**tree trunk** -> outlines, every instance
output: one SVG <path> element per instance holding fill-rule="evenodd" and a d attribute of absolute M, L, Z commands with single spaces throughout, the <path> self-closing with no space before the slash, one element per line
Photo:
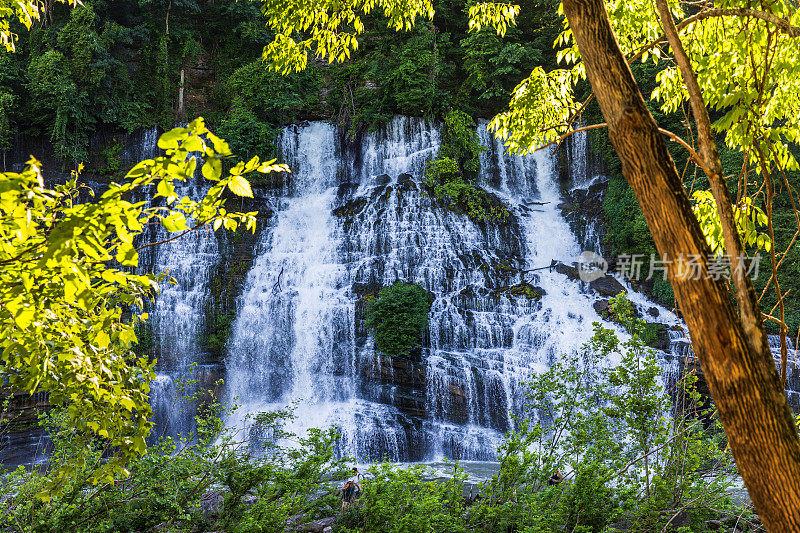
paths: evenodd
<path fill-rule="evenodd" d="M 762 328 L 758 327 L 759 332 L 748 338 L 723 283 L 706 276 L 710 251 L 695 217 L 673 161 L 640 92 L 611 28 L 603 0 L 563 0 L 563 6 L 594 92 L 607 123 L 610 139 L 622 161 L 624 174 L 637 197 L 662 259 L 673 261 L 668 270 L 668 276 L 691 335 L 694 350 L 699 358 L 736 461 L 755 507 L 769 531 L 778 532 L 800 531 L 800 439 Z M 700 264 L 699 276 L 695 276 L 693 264 Z"/>
<path fill-rule="evenodd" d="M 723 232 L 726 253 L 730 258 L 731 272 L 739 306 L 739 315 L 747 341 L 752 351 L 758 351 L 763 343 L 765 334 L 754 288 L 743 264 L 745 251 L 739 236 L 729 191 L 725 182 L 720 158 L 707 109 L 697 78 L 679 35 L 666 0 L 655 0 L 666 36 L 672 50 L 689 95 L 690 104 L 697 129 L 699 148 L 698 152 L 708 172 L 708 177 Z"/>
<path fill-rule="evenodd" d="M 184 98 L 185 74 L 185 69 L 182 68 L 180 72 L 180 81 L 178 97 L 177 111 L 176 115 L 177 121 L 184 124 L 187 120 Z"/>

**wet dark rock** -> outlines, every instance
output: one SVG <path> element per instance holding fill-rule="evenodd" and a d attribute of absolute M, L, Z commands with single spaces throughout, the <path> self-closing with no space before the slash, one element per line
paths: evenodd
<path fill-rule="evenodd" d="M 593 303 L 593 307 L 598 314 L 602 317 L 606 319 L 610 319 L 611 315 L 609 300 L 603 299 L 604 300 L 599 300 Z"/>
<path fill-rule="evenodd" d="M 355 182 L 345 182 L 340 184 L 337 191 L 337 198 L 345 198 L 351 196 L 359 187 L 359 183 Z"/>
<path fill-rule="evenodd" d="M 524 281 L 515 285 L 498 289 L 498 292 L 510 296 L 523 296 L 532 300 L 539 300 L 546 292 L 543 288 L 534 286 Z"/>
<path fill-rule="evenodd" d="M 420 189 L 413 177 L 409 174 L 403 173 L 398 176 L 397 185 L 398 191 L 405 192 L 414 190 L 415 191 Z"/>
<path fill-rule="evenodd" d="M 579 273 L 577 268 L 573 266 L 569 266 L 560 261 L 552 260 L 550 265 L 552 269 L 561 274 L 565 275 L 568 279 L 575 280 L 579 280 Z"/>
<path fill-rule="evenodd" d="M 389 175 L 385 174 L 381 174 L 375 178 L 376 183 L 379 185 L 387 185 L 391 183 L 392 179 Z"/>
<path fill-rule="evenodd" d="M 411 391 L 415 390 L 424 395 L 426 383 L 426 367 L 418 362 L 402 357 L 393 357 L 380 354 L 375 357 L 372 365 L 362 365 L 362 373 L 366 378 L 395 386 L 407 387 Z M 414 392 L 408 392 L 404 395 L 410 399 Z"/>
<path fill-rule="evenodd" d="M 648 314 L 653 317 L 658 317 L 659 315 L 659 310 L 655 307 L 650 307 L 647 311 Z"/>
<path fill-rule="evenodd" d="M 593 243 L 589 242 L 592 235 L 602 235 L 605 231 L 603 204 L 603 199 L 607 189 L 607 181 L 591 185 L 588 189 L 565 190 L 563 202 L 557 206 L 569 224 L 583 249 L 589 249 Z"/>
<path fill-rule="evenodd" d="M 343 218 L 350 221 L 366 207 L 368 200 L 363 197 L 357 197 L 349 200 L 342 205 L 336 208 L 332 212 L 333 215 L 339 218 Z"/>
<path fill-rule="evenodd" d="M 599 294 L 605 297 L 613 297 L 625 291 L 625 288 L 613 277 L 607 275 L 603 277 L 589 282 L 589 286 Z"/>
<path fill-rule="evenodd" d="M 361 297 L 367 294 L 373 293 L 377 293 L 382 286 L 378 282 L 374 280 L 363 282 L 354 282 L 351 287 L 352 292 L 357 296 Z"/>

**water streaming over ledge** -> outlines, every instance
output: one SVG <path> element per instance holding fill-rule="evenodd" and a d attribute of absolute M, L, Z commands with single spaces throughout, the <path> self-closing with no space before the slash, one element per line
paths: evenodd
<path fill-rule="evenodd" d="M 340 451 L 361 459 L 432 460 L 443 457 L 482 460 L 493 459 L 502 433 L 513 427 L 510 413 L 521 412 L 524 395 L 520 384 L 534 372 L 544 371 L 563 353 L 576 352 L 591 335 L 591 322 L 601 319 L 591 306 L 597 297 L 585 293 L 580 284 L 549 270 L 518 273 L 549 265 L 553 258 L 569 263 L 582 251 L 558 208 L 560 197 L 557 161 L 546 151 L 522 158 L 508 155 L 482 125 L 478 130 L 481 142 L 489 148 L 482 156 L 481 182 L 509 205 L 512 216 L 502 223 L 475 223 L 432 200 L 421 188 L 425 162 L 436 153 L 441 135 L 438 126 L 416 118 L 396 117 L 385 129 L 367 135 L 354 145 L 342 146 L 334 127 L 324 122 L 286 129 L 280 143 L 281 158 L 292 167 L 292 184 L 278 200 L 278 211 L 261 238 L 258 257 L 247 278 L 226 361 L 229 397 L 243 405 L 228 423 L 246 428 L 246 414 L 297 403 L 294 430 L 335 425 L 341 431 Z M 377 356 L 364 327 L 361 296 L 398 280 L 417 282 L 433 295 L 429 336 L 420 355 L 404 359 Z M 511 295 L 502 290 L 524 281 L 544 293 L 540 299 Z"/>
<path fill-rule="evenodd" d="M 558 207 L 565 190 L 586 189 L 600 178 L 592 173 L 585 134 L 574 136 L 561 163 L 546 151 L 522 158 L 509 156 L 481 123 L 477 134 L 487 149 L 481 156 L 481 183 L 508 204 L 512 216 L 502 223 L 474 223 L 429 198 L 421 185 L 426 161 L 436 153 L 441 137 L 439 126 L 417 118 L 397 117 L 384 128 L 345 145 L 333 126 L 320 122 L 285 128 L 280 143 L 281 158 L 294 170 L 290 180 L 269 199 L 277 212 L 266 223 L 239 304 L 226 359 L 228 401 L 243 405 L 227 422 L 247 429 L 247 414 L 296 404 L 295 431 L 335 425 L 342 435 L 338 450 L 364 461 L 386 458 L 392 461 L 438 460 L 444 457 L 471 460 L 493 460 L 501 435 L 513 425 L 510 414 L 522 411 L 524 398 L 521 383 L 532 374 L 545 370 L 564 353 L 576 352 L 591 334 L 591 323 L 600 319 L 592 305 L 599 297 L 580 284 L 545 268 L 554 259 L 570 264 L 582 249 Z M 217 238 L 211 232 L 201 232 L 143 252 L 142 268 L 158 272 L 168 271 L 179 283 L 166 285 L 149 315 L 158 350 L 158 376 L 151 384 L 156 436 L 184 434 L 192 428 L 193 410 L 182 404 L 176 381 L 195 378 L 210 384 L 220 373 L 213 366 L 191 370 L 191 364 L 208 360 L 201 340 L 212 272 L 222 259 Z M 423 350 L 405 359 L 377 355 L 364 326 L 364 297 L 397 280 L 419 282 L 434 298 Z M 672 329 L 669 352 L 660 354 L 666 387 L 674 384 L 693 357 L 688 337 Z M 128 163 L 155 156 L 158 133 L 154 128 L 138 135 L 124 153 Z M 31 462 L 43 459 L 38 434 L 25 441 L 4 442 L 17 456 L 12 462 Z M 789 399 L 796 411 L 800 406 L 800 372 L 789 366 Z M 509 294 L 506 289 L 524 281 L 543 295 L 533 299 Z M 588 226 L 580 238 L 586 248 L 599 249 L 597 231 Z M 186 183 L 181 193 L 197 197 L 205 191 L 196 183 Z M 642 311 L 653 305 L 634 291 L 629 297 Z M 678 325 L 677 318 L 660 308 L 658 321 Z M 770 335 L 773 356 L 780 361 L 779 341 Z M 157 227 L 147 241 L 158 241 L 167 235 Z"/>
<path fill-rule="evenodd" d="M 365 460 L 385 458 L 393 461 L 457 459 L 492 460 L 502 434 L 514 425 L 509 414 L 521 412 L 524 395 L 520 384 L 531 374 L 545 370 L 564 353 L 576 352 L 591 334 L 591 322 L 601 319 L 592 307 L 598 296 L 558 272 L 538 269 L 555 259 L 570 263 L 582 250 L 558 207 L 565 190 L 586 189 L 599 179 L 591 172 L 586 135 L 575 135 L 561 162 L 545 151 L 523 158 L 506 155 L 502 145 L 480 124 L 477 134 L 487 149 L 481 156 L 481 182 L 507 204 L 513 216 L 502 223 L 475 223 L 435 202 L 421 190 L 425 164 L 436 153 L 442 136 L 437 125 L 418 119 L 398 116 L 386 127 L 344 147 L 334 126 L 320 122 L 286 128 L 280 140 L 280 157 L 292 167 L 291 179 L 270 198 L 277 215 L 268 218 L 241 296 L 226 359 L 228 401 L 244 404 L 227 423 L 247 427 L 246 414 L 296 404 L 294 431 L 335 425 L 341 432 L 340 452 Z M 157 435 L 177 436 L 192 429 L 192 409 L 182 403 L 176 381 L 217 376 L 215 369 L 192 370 L 190 364 L 208 359 L 201 342 L 212 271 L 221 259 L 217 238 L 211 232 L 200 232 L 146 251 L 141 260 L 147 270 L 170 273 L 178 283 L 165 285 L 150 314 L 153 333 L 158 340 L 158 375 L 151 385 Z M 429 332 L 422 352 L 406 359 L 378 356 L 364 327 L 364 296 L 398 280 L 417 282 L 433 295 Z M 661 356 L 666 386 L 676 382 L 691 354 L 688 338 L 673 330 L 670 352 Z M 147 130 L 126 152 L 133 160 L 155 156 L 157 132 Z M 539 299 L 508 295 L 504 288 L 525 282 L 543 294 Z M 600 249 L 596 231 L 589 224 L 581 237 L 585 247 Z M 180 193 L 197 197 L 206 191 L 196 182 L 182 185 Z M 634 292 L 630 298 L 642 309 L 653 304 Z M 156 242 L 167 236 L 158 228 L 148 239 Z M 662 308 L 659 321 L 678 322 Z"/>
<path fill-rule="evenodd" d="M 150 384 L 150 394 L 155 426 L 150 438 L 151 442 L 162 436 L 176 437 L 188 434 L 194 427 L 194 407 L 182 399 L 197 389 L 196 380 L 203 384 L 211 381 L 203 376 L 214 372 L 201 363 L 207 359 L 200 337 L 205 325 L 206 313 L 212 269 L 220 260 L 218 240 L 213 231 L 207 227 L 160 245 L 144 249 L 140 255 L 140 269 L 147 272 L 164 273 L 170 277 L 160 283 L 160 292 L 149 312 L 149 333 L 154 338 L 157 377 Z M 142 160 L 156 157 L 163 154 L 157 147 L 158 129 L 154 127 L 145 130 L 126 146 L 123 156 L 126 163 L 132 165 Z M 200 199 L 208 192 L 209 184 L 202 179 L 198 170 L 196 178 L 183 182 L 175 182 L 175 190 L 178 197 L 188 196 L 193 199 Z M 145 241 L 151 243 L 165 241 L 174 236 L 159 225 L 153 225 L 148 230 Z"/>

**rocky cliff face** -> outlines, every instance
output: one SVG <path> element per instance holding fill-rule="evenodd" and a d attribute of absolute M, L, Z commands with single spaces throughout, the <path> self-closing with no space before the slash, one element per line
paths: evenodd
<path fill-rule="evenodd" d="M 513 427 L 511 415 L 525 408 L 524 381 L 567 353 L 576 352 L 591 335 L 594 320 L 615 324 L 606 302 L 626 287 L 611 275 L 583 284 L 573 263 L 582 250 L 601 251 L 603 180 L 587 161 L 585 140 L 568 145 L 568 156 L 539 153 L 523 158 L 509 156 L 482 126 L 477 132 L 488 149 L 482 156 L 481 182 L 511 213 L 503 222 L 473 222 L 457 210 L 434 199 L 421 183 L 426 161 L 438 150 L 439 125 L 408 117 L 396 117 L 385 129 L 354 139 L 344 139 L 333 125 L 320 122 L 287 127 L 280 138 L 280 154 L 293 173 L 254 182 L 254 200 L 229 199 L 233 208 L 260 212 L 256 234 L 203 231 L 160 247 L 141 257 L 145 269 L 170 272 L 179 282 L 165 287 L 151 312 L 152 355 L 159 359 L 157 379 L 151 384 L 157 435 L 178 435 L 191 429 L 194 407 L 181 403 L 178 382 L 188 379 L 243 407 L 226 422 L 247 432 L 258 431 L 246 417 L 261 410 L 296 406 L 295 431 L 335 425 L 341 433 L 340 451 L 362 459 L 419 460 L 442 457 L 491 460 L 503 433 Z M 377 353 L 364 323 L 365 305 L 379 290 L 400 279 L 422 285 L 432 298 L 429 329 L 420 348 L 404 358 Z M 691 366 L 685 339 L 670 329 L 678 319 L 634 292 L 632 298 L 641 316 L 654 323 L 651 345 L 660 350 L 668 387 Z M 125 148 L 126 159 L 153 157 L 156 130 L 139 145 Z M 6 436 L 7 449 L 24 450 L 23 439 L 38 443 L 38 436 L 24 426 L 14 441 Z M 44 397 L 29 405 L 18 395 L 19 413 L 46 406 Z M 201 194 L 201 185 L 188 183 L 186 194 Z M 156 229 L 148 240 L 164 238 Z"/>

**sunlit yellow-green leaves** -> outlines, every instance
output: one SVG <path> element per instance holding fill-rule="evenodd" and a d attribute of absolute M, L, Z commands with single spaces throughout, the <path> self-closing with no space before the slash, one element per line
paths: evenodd
<path fill-rule="evenodd" d="M 413 26 L 417 17 L 423 16 L 429 19 L 433 16 L 432 3 L 428 0 L 409 0 L 401 2 L 394 0 L 358 0 L 348 3 L 332 0 L 311 1 L 303 0 L 262 0 L 262 9 L 275 36 L 272 42 L 265 47 L 263 57 L 271 68 L 285 75 L 293 71 L 298 72 L 306 68 L 309 52 L 319 59 L 342 62 L 358 47 L 357 36 L 365 29 L 360 16 L 371 13 L 374 9 L 381 9 L 390 27 L 396 30 L 407 30 Z"/>
<path fill-rule="evenodd" d="M 724 135 L 726 144 L 731 148 L 744 152 L 754 166 L 762 155 L 770 170 L 798 170 L 798 164 L 788 146 L 800 140 L 800 81 L 797 64 L 800 53 L 800 37 L 792 36 L 771 23 L 759 18 L 723 10 L 751 7 L 743 1 L 724 1 L 715 5 L 714 15 L 683 25 L 684 42 L 697 75 L 706 105 L 717 111 L 719 118 L 712 126 Z M 667 113 L 677 110 L 688 98 L 680 73 L 674 66 L 669 66 L 658 75 L 658 85 L 651 96 L 660 102 Z M 794 27 L 800 26 L 800 10 L 786 2 L 775 2 L 758 7 L 760 13 L 775 17 Z"/>
<path fill-rule="evenodd" d="M 519 6 L 505 3 L 480 3 L 469 7 L 469 18 L 468 25 L 469 31 L 479 31 L 488 27 L 493 27 L 499 36 L 504 36 L 509 26 L 513 26 L 520 10 Z"/>
<path fill-rule="evenodd" d="M 738 231 L 743 242 L 748 246 L 770 252 L 772 245 L 772 241 L 767 233 L 761 232 L 758 228 L 766 227 L 768 220 L 766 214 L 759 208 L 753 204 L 752 198 L 744 197 L 740 203 L 734 206 L 734 214 Z M 725 252 L 724 242 L 720 220 L 717 211 L 716 202 L 711 192 L 702 190 L 694 192 L 692 196 L 693 204 L 692 209 L 699 223 L 708 244 L 715 256 L 722 256 Z"/>
<path fill-rule="evenodd" d="M 744 151 L 755 162 L 754 147 L 759 146 L 772 169 L 791 170 L 800 168 L 788 146 L 800 140 L 800 80 L 796 74 L 800 48 L 800 37 L 786 29 L 800 27 L 800 11 L 792 0 L 781 0 L 760 6 L 754 15 L 740 11 L 754 8 L 743 0 L 727 0 L 693 8 L 690 16 L 685 13 L 677 0 L 670 0 L 669 5 L 700 82 L 706 103 L 723 114 L 714 125 L 730 147 Z M 381 7 L 391 27 L 398 30 L 411 28 L 417 17 L 433 17 L 433 7 L 429 0 L 359 0 L 344 4 L 336 0 L 262 0 L 262 10 L 276 36 L 264 50 L 264 58 L 272 68 L 285 74 L 306 68 L 309 54 L 332 61 L 343 61 L 358 47 L 357 36 L 364 31 L 361 15 Z M 493 119 L 491 128 L 513 152 L 524 153 L 546 144 L 569 130 L 576 122 L 568 125 L 568 119 L 579 109 L 573 99 L 573 88 L 586 75 L 566 19 L 563 32 L 556 41 L 559 61 L 567 68 L 546 73 L 538 68 L 515 89 L 508 111 Z M 661 102 L 665 111 L 675 111 L 687 100 L 687 94 L 679 72 L 671 61 L 655 4 L 648 0 L 606 0 L 606 6 L 615 35 L 624 53 L 629 57 L 666 65 L 657 77 L 658 85 L 650 96 Z M 518 17 L 519 7 L 512 4 L 487 2 L 469 7 L 469 30 L 493 27 L 501 36 Z M 770 74 L 765 78 L 759 75 L 768 64 Z M 766 21 L 771 17 L 780 21 L 779 25 Z"/>
<path fill-rule="evenodd" d="M 575 110 L 573 91 L 577 76 L 581 75 L 578 69 L 568 70 L 558 69 L 547 72 L 537 66 L 526 80 L 522 81 L 513 91 L 508 111 L 499 114 L 490 122 L 489 127 L 497 137 L 503 139 L 508 150 L 513 153 L 523 155 L 557 138 L 568 130 L 568 120 Z"/>
<path fill-rule="evenodd" d="M 15 19 L 18 20 L 28 29 L 32 26 L 33 22 L 39 20 L 41 15 L 40 10 L 44 7 L 44 3 L 36 1 L 24 0 L 0 0 L 0 45 L 5 46 L 6 50 L 10 52 L 15 51 L 15 43 L 18 36 L 11 31 L 11 21 Z M 56 1 L 74 6 L 79 2 L 76 0 L 56 0 Z"/>
<path fill-rule="evenodd" d="M 138 249 L 151 243 L 141 242 L 145 227 L 158 222 L 170 232 L 183 232 L 209 225 L 234 230 L 241 225 L 254 230 L 256 214 L 226 211 L 223 195 L 227 191 L 239 196 L 253 196 L 246 173 L 288 171 L 287 166 L 257 159 L 235 164 L 229 173 L 223 175 L 221 159 L 232 156 L 227 144 L 207 130 L 201 118 L 186 126 L 166 132 L 158 142 L 166 155 L 138 163 L 120 183 L 113 183 L 99 196 L 82 184 L 76 171 L 64 185 L 45 187 L 39 162 L 32 159 L 22 173 L 0 173 L 0 379 L 14 389 L 48 392 L 52 404 L 66 406 L 71 425 L 82 438 L 100 438 L 109 446 L 110 460 L 95 474 L 98 482 L 123 473 L 126 459 L 145 452 L 145 438 L 150 429 L 149 382 L 153 377 L 153 362 L 135 356 L 130 347 L 137 341 L 133 324 L 148 318 L 144 313 L 125 318 L 159 290 L 156 274 L 140 275 L 131 272 L 138 264 Z M 192 178 L 200 162 L 202 157 L 202 175 L 213 184 L 201 199 L 179 197 L 175 183 Z M 163 208 L 136 200 L 138 190 L 167 200 Z"/>

